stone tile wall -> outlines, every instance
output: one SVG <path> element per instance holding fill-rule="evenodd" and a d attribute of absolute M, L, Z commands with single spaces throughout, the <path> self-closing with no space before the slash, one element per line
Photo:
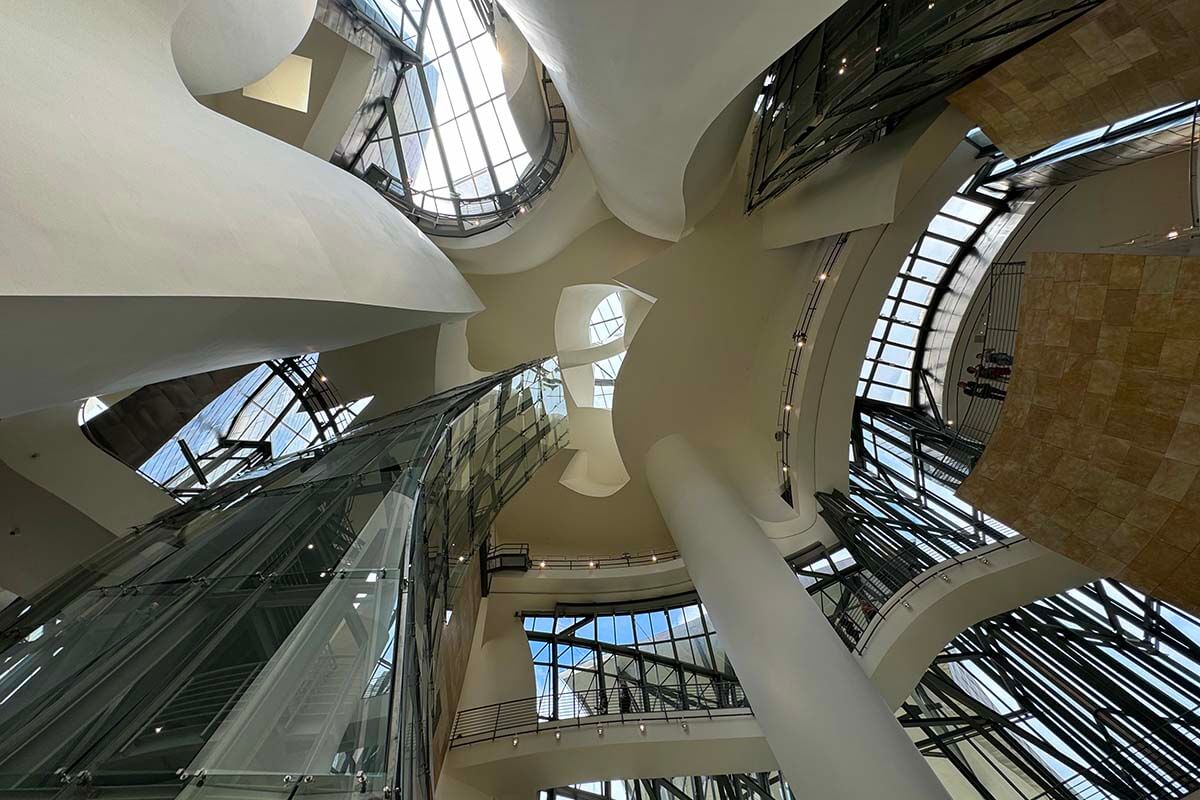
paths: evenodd
<path fill-rule="evenodd" d="M 1017 158 L 1072 136 L 1164 106 L 1200 98 L 1200 0 L 1108 0 L 1104 4 L 1022 52 L 949 97 L 951 103 L 979 125 L 1005 154 Z"/>
<path fill-rule="evenodd" d="M 1014 367 L 998 427 L 976 467 L 957 495 L 1037 542 L 1169 602 L 1200 612 L 1200 258 L 1039 252 L 1030 259 L 1022 292 Z"/>

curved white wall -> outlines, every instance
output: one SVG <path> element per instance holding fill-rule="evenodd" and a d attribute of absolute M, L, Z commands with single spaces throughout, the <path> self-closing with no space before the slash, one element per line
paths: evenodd
<path fill-rule="evenodd" d="M 694 150 L 710 126 L 759 74 L 842 4 L 840 0 L 763 0 L 752 4 L 707 0 L 614 0 L 592 3 L 565 3 L 558 0 L 506 0 L 505 7 L 551 75 L 566 104 L 573 131 L 593 167 L 602 198 L 615 215 L 635 230 L 663 239 L 678 240 L 690 225 L 684 194 L 685 175 Z M 710 170 L 703 186 L 689 181 L 688 200 L 701 207 L 713 204 L 723 188 L 724 170 Z M 705 158 L 732 167 L 740 138 L 720 134 L 721 147 L 705 148 Z"/>
<path fill-rule="evenodd" d="M 59 402 L 229 365 L 346 345 L 477 312 L 481 306 L 458 272 L 435 246 L 365 184 L 339 169 L 205 109 L 191 97 L 176 70 L 171 51 L 172 27 L 181 2 L 137 0 L 111 4 L 78 0 L 0 4 L 0 51 L 5 53 L 6 89 L 0 112 L 0 149 L 21 156 L 0 162 L 0 236 L 4 258 L 0 282 L 0 338 L 24 345 L 0 351 L 0 372 L 6 379 L 0 414 L 9 415 Z"/>
<path fill-rule="evenodd" d="M 920 577 L 920 586 L 905 587 L 890 600 L 865 633 L 866 642 L 860 657 L 863 668 L 890 707 L 896 710 L 911 693 L 930 664 L 945 645 L 970 625 L 1057 593 L 1082 585 L 1101 577 L 1095 571 L 1025 539 L 1011 539 L 1004 545 L 992 545 L 961 556 L 957 562 L 944 562 Z"/>
<path fill-rule="evenodd" d="M 180 76 L 193 95 L 209 94 L 241 88 L 265 76 L 296 48 L 308 29 L 317 6 L 317 0 L 187 0 L 175 23 L 171 39 L 171 47 Z M 164 0 L 161 5 L 168 8 L 171 4 Z"/>

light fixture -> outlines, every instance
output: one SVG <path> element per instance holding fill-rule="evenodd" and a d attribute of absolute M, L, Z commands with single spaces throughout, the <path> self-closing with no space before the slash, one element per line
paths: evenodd
<path fill-rule="evenodd" d="M 1178 238 L 1179 234 L 1178 230 L 1173 229 L 1167 233 L 1166 237 L 1169 241 Z"/>
<path fill-rule="evenodd" d="M 686 721 L 682 721 L 681 723 L 681 727 L 684 732 L 687 732 L 689 729 L 688 723 Z"/>
<path fill-rule="evenodd" d="M 876 46 L 875 48 L 875 52 L 877 53 L 881 51 L 881 46 Z"/>
<path fill-rule="evenodd" d="M 604 734 L 604 729 L 602 726 L 597 728 L 597 730 L 598 736 L 602 737 Z"/>
<path fill-rule="evenodd" d="M 783 465 L 782 468 L 782 472 L 787 473 L 788 471 L 788 467 L 787 465 Z"/>
<path fill-rule="evenodd" d="M 639 732 L 643 734 L 645 733 L 646 728 L 644 723 L 639 723 Z"/>
<path fill-rule="evenodd" d="M 827 272 L 823 272 L 818 275 L 818 280 L 820 281 L 824 281 L 828 278 L 828 274 Z"/>
<path fill-rule="evenodd" d="M 319 378 L 321 382 L 328 382 L 328 380 L 327 376 L 323 375 Z"/>
<path fill-rule="evenodd" d="M 515 749 L 517 747 L 519 743 L 519 739 L 517 737 L 513 737 L 512 741 L 512 745 Z"/>
<path fill-rule="evenodd" d="M 327 575 L 327 573 L 323 571 L 319 574 L 320 579 L 321 578 L 325 578 Z"/>
<path fill-rule="evenodd" d="M 656 563 L 657 562 L 657 558 L 656 554 L 652 554 L 651 557 L 651 561 Z"/>
<path fill-rule="evenodd" d="M 596 564 L 595 561 L 589 561 L 589 568 L 595 568 Z"/>
<path fill-rule="evenodd" d="M 555 733 L 555 737 L 556 741 L 562 740 L 561 739 L 561 731 L 556 730 Z"/>
<path fill-rule="evenodd" d="M 793 409 L 790 403 L 789 404 L 785 404 L 784 407 L 785 412 L 789 412 Z"/>
<path fill-rule="evenodd" d="M 540 569 L 544 569 L 546 567 L 546 563 L 544 560 L 539 563 L 539 567 Z"/>
<path fill-rule="evenodd" d="M 952 420 L 948 420 L 947 423 L 948 426 L 952 426 L 954 425 L 954 421 Z"/>
<path fill-rule="evenodd" d="M 465 556 L 461 555 L 459 556 L 458 557 L 458 562 L 462 564 L 465 560 Z"/>
<path fill-rule="evenodd" d="M 154 734 L 158 734 L 162 732 L 163 728 L 162 726 L 156 726 L 154 729 Z"/>
<path fill-rule="evenodd" d="M 842 76 L 845 72 L 845 67 L 841 67 L 840 69 L 839 67 L 838 74 Z"/>
<path fill-rule="evenodd" d="M 309 550 L 313 550 L 315 547 L 315 545 L 311 543 L 307 545 L 307 549 Z"/>

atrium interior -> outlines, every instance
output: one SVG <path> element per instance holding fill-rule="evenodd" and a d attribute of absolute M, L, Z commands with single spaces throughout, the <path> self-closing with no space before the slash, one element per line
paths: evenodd
<path fill-rule="evenodd" d="M 0 800 L 1200 800 L 1200 0 L 9 0 L 0 4 L 0 376 Z"/>

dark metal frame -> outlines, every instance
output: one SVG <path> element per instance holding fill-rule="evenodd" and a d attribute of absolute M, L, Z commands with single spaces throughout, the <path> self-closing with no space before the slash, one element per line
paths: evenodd
<path fill-rule="evenodd" d="M 451 189 L 447 197 L 413 189 L 407 172 L 402 136 L 394 108 L 408 80 L 419 80 L 423 100 L 430 119 L 428 134 L 437 139 L 447 181 L 453 178 L 440 140 L 439 123 L 433 116 L 434 101 L 424 72 L 422 56 L 431 9 L 436 5 L 441 19 L 445 20 L 442 0 L 423 0 L 421 20 L 412 20 L 406 9 L 405 16 L 417 26 L 416 49 L 405 46 L 392 61 L 396 77 L 389 94 L 378 97 L 369 104 L 378 108 L 375 120 L 353 155 L 345 159 L 345 168 L 363 178 L 421 229 L 430 235 L 458 238 L 479 234 L 496 228 L 529 211 L 533 203 L 549 189 L 564 165 L 570 146 L 569 127 L 563 102 L 548 75 L 542 69 L 541 80 L 549 132 L 542 153 L 529 153 L 530 162 L 513 187 L 480 197 L 461 197 Z M 497 185 L 496 160 L 492 158 L 476 113 L 475 102 L 469 98 L 471 108 L 463 115 L 469 117 L 477 135 L 492 186 Z M 471 0 L 471 6 L 494 37 L 494 20 L 481 13 L 482 4 Z M 468 94 L 462 65 L 455 47 L 449 54 Z M 389 154 L 400 174 L 395 176 L 385 167 Z M 455 211 L 449 214 L 436 211 L 438 204 L 450 205 Z M 377 0 L 345 0 L 353 5 Z"/>
<path fill-rule="evenodd" d="M 753 212 L 844 151 L 878 140 L 918 107 L 933 99 L 943 97 L 1014 54 L 1100 4 L 1100 0 L 942 0 L 935 4 L 922 0 L 855 0 L 843 6 L 766 70 L 759 108 L 761 118 L 755 131 L 746 209 Z"/>
<path fill-rule="evenodd" d="M 587 570 L 620 568 L 651 565 L 680 558 L 678 551 L 673 549 L 644 551 L 636 553 L 624 553 L 617 555 L 573 556 L 531 555 L 529 543 L 508 543 L 492 546 L 486 554 L 486 569 L 490 572 L 506 571 L 555 570 Z"/>

